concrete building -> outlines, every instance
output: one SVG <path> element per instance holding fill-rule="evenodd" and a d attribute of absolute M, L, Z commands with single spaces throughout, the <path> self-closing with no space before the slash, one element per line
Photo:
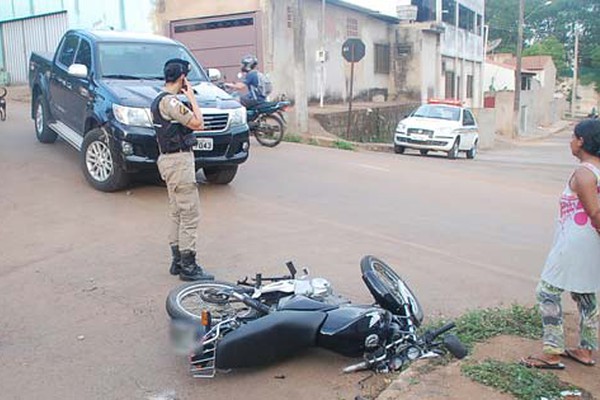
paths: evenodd
<path fill-rule="evenodd" d="M 26 82 L 29 55 L 33 51 L 53 52 L 63 33 L 70 28 L 108 29 L 125 30 L 143 32 L 152 32 L 151 12 L 153 8 L 152 0 L 105 0 L 101 2 L 85 2 L 81 0 L 0 0 L 0 70 L 6 69 L 11 77 L 11 83 L 17 84 Z"/>
<path fill-rule="evenodd" d="M 398 14 L 401 20 L 398 32 L 398 45 L 395 58 L 397 64 L 399 91 L 411 96 L 419 96 L 422 101 L 432 97 L 461 99 L 467 106 L 476 108 L 483 105 L 484 36 L 485 0 L 398 0 Z"/>

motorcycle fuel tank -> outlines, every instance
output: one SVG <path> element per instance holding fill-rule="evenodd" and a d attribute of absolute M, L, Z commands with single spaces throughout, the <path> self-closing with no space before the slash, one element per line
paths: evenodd
<path fill-rule="evenodd" d="M 367 346 L 365 342 L 368 338 L 369 346 L 375 346 L 384 342 L 390 333 L 390 324 L 392 319 L 392 315 L 389 311 L 379 308 L 368 306 L 348 306 L 332 310 L 327 312 L 327 317 L 320 330 L 317 341 L 317 345 L 343 355 L 350 357 L 359 357 L 363 355 Z"/>

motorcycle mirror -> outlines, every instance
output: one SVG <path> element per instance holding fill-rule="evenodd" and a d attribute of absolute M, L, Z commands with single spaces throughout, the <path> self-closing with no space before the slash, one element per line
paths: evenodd
<path fill-rule="evenodd" d="M 220 70 L 215 68 L 209 68 L 208 71 L 209 78 L 211 82 L 215 82 L 221 80 L 222 76 L 222 74 Z"/>

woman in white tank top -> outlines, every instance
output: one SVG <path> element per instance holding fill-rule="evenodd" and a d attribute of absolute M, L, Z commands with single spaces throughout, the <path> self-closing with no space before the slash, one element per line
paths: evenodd
<path fill-rule="evenodd" d="M 552 369 L 562 369 L 566 366 L 561 361 L 561 355 L 588 366 L 595 365 L 594 354 L 598 347 L 598 332 L 599 312 L 596 295 L 600 288 L 600 120 L 585 120 L 577 125 L 570 144 L 573 155 L 579 159 L 581 163 L 571 176 L 560 199 L 560 211 L 553 246 L 549 254 L 536 291 L 537 299 L 542 316 L 543 328 L 543 354 L 522 358 L 521 363 L 529 367 Z M 580 315 L 580 336 L 579 347 L 572 349 L 565 349 L 561 295 L 566 290 L 577 304 Z"/>

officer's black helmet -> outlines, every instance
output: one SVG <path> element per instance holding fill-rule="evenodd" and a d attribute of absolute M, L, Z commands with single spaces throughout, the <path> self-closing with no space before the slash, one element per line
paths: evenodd
<path fill-rule="evenodd" d="M 258 64 L 258 60 L 256 56 L 252 55 L 248 55 L 243 58 L 242 57 L 241 63 L 242 67 L 241 68 L 243 72 L 247 72 L 255 68 Z"/>
<path fill-rule="evenodd" d="M 189 62 L 183 59 L 175 58 L 176 59 L 171 59 L 166 62 L 163 70 L 166 83 L 167 82 L 174 82 L 182 75 L 188 76 L 187 75 L 191 69 L 191 66 Z"/>

